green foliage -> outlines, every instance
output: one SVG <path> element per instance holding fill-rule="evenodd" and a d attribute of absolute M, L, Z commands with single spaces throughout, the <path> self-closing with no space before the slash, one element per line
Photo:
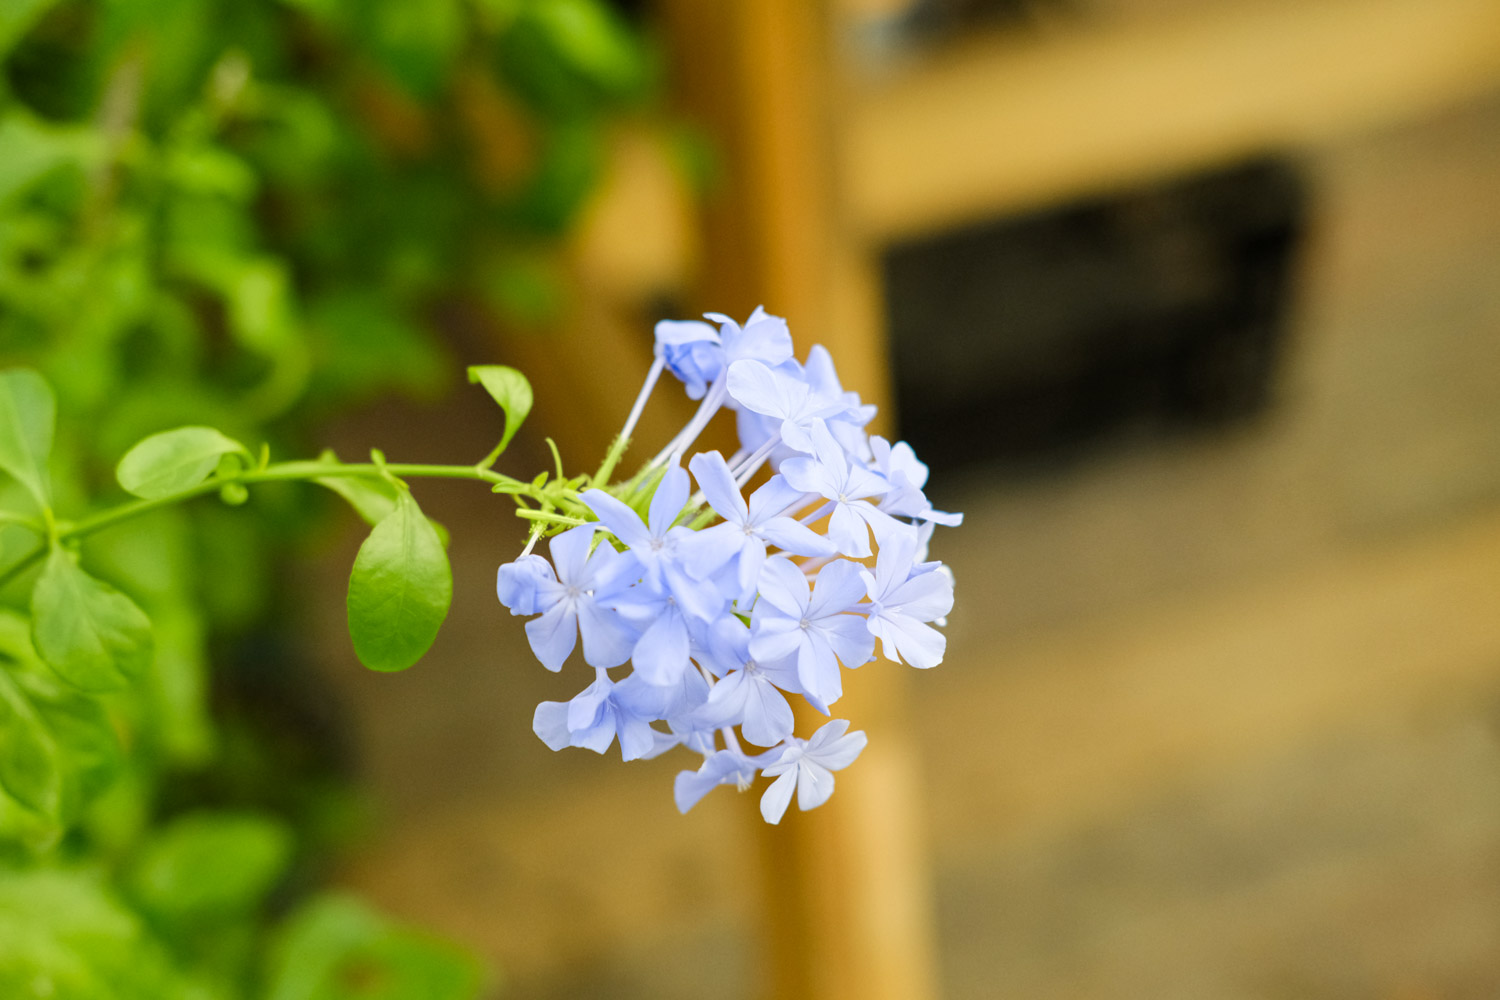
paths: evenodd
<path fill-rule="evenodd" d="M 566 298 L 556 247 L 598 179 L 610 120 L 648 108 L 656 74 L 648 46 L 600 0 L 0 0 L 0 355 L 20 367 L 0 372 L 0 997 L 246 1000 L 251 997 L 473 998 L 481 984 L 472 960 L 342 899 L 314 901 L 279 925 L 269 898 L 307 851 L 309 819 L 222 794 L 235 781 L 214 776 L 257 750 L 210 717 L 211 649 L 233 649 L 236 637 L 275 610 L 273 581 L 289 544 L 321 526 L 325 512 L 301 494 L 260 484 L 308 480 L 341 495 L 373 528 L 350 577 L 350 628 L 359 657 L 377 670 L 409 667 L 431 644 L 452 595 L 443 529 L 423 516 L 405 480 L 434 474 L 474 479 L 528 500 L 538 528 L 562 528 L 582 480 L 523 483 L 489 470 L 530 411 L 530 385 L 500 365 L 476 369 L 506 417 L 499 446 L 472 467 L 270 461 L 269 446 L 302 445 L 316 420 L 391 392 L 434 394 L 455 368 L 431 323 L 443 301 L 477 301 L 527 329 L 544 324 Z M 215 813 L 178 790 L 188 785 L 218 787 Z"/>
<path fill-rule="evenodd" d="M 46 9 L 54 4 L 57 0 L 10 0 L 0 8 L 0 56 L 4 56 L 16 41 Z"/>
<path fill-rule="evenodd" d="M 0 470 L 10 474 L 28 490 L 39 506 L 45 507 L 51 499 L 46 459 L 51 451 L 55 420 L 55 400 L 44 379 L 34 371 L 20 369 L 0 373 Z"/>
<path fill-rule="evenodd" d="M 381 671 L 402 671 L 417 661 L 431 645 L 447 613 L 452 598 L 452 578 L 442 541 L 405 488 L 399 490 L 394 509 L 377 523 L 361 547 L 354 562 L 348 593 L 348 622 L 356 653 L 364 666 Z"/>
<path fill-rule="evenodd" d="M 215 493 L 239 506 L 259 484 L 303 480 L 333 489 L 374 526 L 353 562 L 348 597 L 349 626 L 356 653 L 368 668 L 387 671 L 407 669 L 429 649 L 451 603 L 452 581 L 442 530 L 423 514 L 404 477 L 444 476 L 476 480 L 526 501 L 520 513 L 540 524 L 574 523 L 577 491 L 588 478 L 522 481 L 490 470 L 532 407 L 532 391 L 524 375 L 503 366 L 477 366 L 469 371 L 503 410 L 506 428 L 494 452 L 472 466 L 404 465 L 385 462 L 346 464 L 327 451 L 316 461 L 274 463 L 212 427 L 190 426 L 150 435 L 117 463 L 118 483 L 137 498 L 72 521 L 58 517 L 46 487 L 55 418 L 52 390 L 38 374 L 21 369 L 0 372 L 9 407 L 1 472 L 32 493 L 42 518 L 0 507 L 10 526 L 34 537 L 23 555 L 6 554 L 4 576 L 29 597 L 29 616 L 0 605 L 0 881 L 17 876 L 37 888 L 31 900 L 0 897 L 0 925 L 25 922 L 27 905 L 63 907 L 11 941 L 0 938 L 0 986 L 14 985 L 18 996 L 102 997 L 115 976 L 129 979 L 116 995 L 238 997 L 255 981 L 268 981 L 274 997 L 471 998 L 481 982 L 474 963 L 450 947 L 390 924 L 351 901 L 332 898 L 312 905 L 277 932 L 266 919 L 267 901 L 293 859 L 295 837 L 285 821 L 247 811 L 195 811 L 152 826 L 141 798 L 151 770 L 121 751 L 121 728 L 141 745 L 178 760 L 200 760 L 206 753 L 201 654 L 202 630 L 191 600 L 195 570 L 188 522 L 176 505 Z M 95 874 L 59 867 L 56 851 L 71 830 L 99 849 Z M 150 959 L 122 971 L 114 957 L 136 949 Z M 76 548 L 87 544 L 95 561 L 85 571 Z M 274 957 L 261 958 L 272 935 L 279 942 Z M 136 598 L 106 581 L 124 577 Z M 20 846 L 23 864 L 3 850 Z M 86 943 L 97 955 L 75 954 Z"/>
<path fill-rule="evenodd" d="M 287 922 L 274 953 L 267 1000 L 401 1000 L 410 996 L 427 1000 L 460 1000 L 473 996 L 482 984 L 482 973 L 473 962 L 442 941 L 394 925 L 354 899 L 344 896 L 331 896 L 312 902 Z"/>
<path fill-rule="evenodd" d="M 7 873 L 0 881 L 0 996 L 22 1000 L 181 1000 L 203 994 L 189 991 L 189 982 L 173 966 L 166 949 L 154 938 L 144 920 L 113 894 L 99 873 L 79 870 L 40 869 Z"/>
<path fill-rule="evenodd" d="M 206 922 L 222 921 L 256 911 L 284 872 L 292 854 L 293 836 L 284 823 L 252 814 L 216 812 L 185 815 L 172 821 L 143 852 L 130 869 L 127 879 L 128 891 L 140 908 L 159 921 L 184 929 Z"/>

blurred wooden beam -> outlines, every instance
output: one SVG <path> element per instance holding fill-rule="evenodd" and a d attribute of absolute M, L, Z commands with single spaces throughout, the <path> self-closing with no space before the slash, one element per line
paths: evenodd
<path fill-rule="evenodd" d="M 805 0 L 667 0 L 662 9 L 674 59 L 674 91 L 716 140 L 724 171 L 705 218 L 705 265 L 699 305 L 742 317 L 758 304 L 787 318 L 801 354 L 821 341 L 835 356 L 844 385 L 883 405 L 888 402 L 885 341 L 873 259 L 850 237 L 831 122 L 827 8 Z M 764 894 L 758 922 L 767 950 L 765 996 L 833 1000 L 922 1000 L 936 993 L 927 862 L 920 835 L 923 825 L 910 742 L 904 736 L 901 673 L 872 666 L 851 677 L 834 713 L 868 732 L 871 743 L 858 763 L 838 777 L 838 792 L 827 805 L 805 814 L 793 809 L 777 828 L 765 827 L 756 810 L 756 797 L 745 797 L 742 822 L 761 832 Z M 822 717 L 800 717 L 799 734 L 809 736 Z"/>
<path fill-rule="evenodd" d="M 855 102 L 845 125 L 847 195 L 861 227 L 878 242 L 910 236 L 988 215 L 1124 186 L 1163 175 L 1319 141 L 1440 110 L 1500 86 L 1500 4 L 1493 0 L 1260 0 L 1206 5 L 1186 15 L 1096 26 L 1035 40 L 994 35 L 936 55 L 908 73 L 872 86 Z"/>

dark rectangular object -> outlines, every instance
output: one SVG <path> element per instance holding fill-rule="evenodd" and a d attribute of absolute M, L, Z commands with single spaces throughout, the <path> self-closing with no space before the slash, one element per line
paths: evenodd
<path fill-rule="evenodd" d="M 1266 406 L 1287 312 L 1293 256 L 1303 228 L 1303 185 L 1289 163 L 1267 159 L 1134 192 L 993 222 L 894 247 L 885 255 L 884 268 L 901 434 L 936 468 L 982 463 L 1032 464 L 1073 454 L 1129 425 L 1159 431 L 1221 425 L 1253 415 Z"/>

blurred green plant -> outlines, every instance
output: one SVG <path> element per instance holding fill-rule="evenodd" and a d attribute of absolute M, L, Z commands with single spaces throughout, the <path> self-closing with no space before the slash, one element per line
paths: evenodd
<path fill-rule="evenodd" d="M 124 781 L 113 800 L 107 794 L 120 770 L 140 780 L 139 760 L 122 752 L 121 738 L 147 740 L 140 720 L 157 721 L 129 704 L 156 653 L 151 619 L 133 599 L 81 566 L 79 544 L 99 532 L 125 533 L 189 501 L 214 494 L 231 507 L 247 502 L 251 485 L 299 481 L 325 486 L 342 496 L 374 527 L 355 559 L 348 590 L 348 625 L 360 661 L 375 670 L 405 670 L 428 650 L 449 609 L 452 581 L 443 539 L 418 506 L 404 477 L 462 477 L 529 501 L 520 509 L 540 535 L 574 483 L 516 480 L 490 470 L 531 408 L 531 388 L 520 373 L 500 365 L 470 369 L 505 412 L 507 426 L 499 444 L 475 466 L 390 464 L 376 451 L 371 463 L 345 464 L 327 452 L 317 460 L 272 463 L 264 445 L 257 454 L 217 430 L 193 425 L 151 435 L 130 450 L 115 469 L 119 485 L 135 498 L 77 520 L 63 519 L 53 501 L 50 470 L 56 403 L 47 382 L 30 368 L 0 370 L 0 472 L 27 494 L 25 505 L 0 508 L 0 521 L 34 538 L 29 550 L 6 561 L 0 583 L 30 590 L 27 613 L 0 607 L 0 842 L 9 850 L 0 872 L 30 891 L 0 898 L 0 951 L 0 983 L 15 987 L 4 996 L 105 997 L 122 976 L 144 996 L 245 996 L 240 988 L 256 982 L 272 997 L 470 997 L 481 982 L 471 960 L 393 927 L 349 901 L 316 901 L 278 932 L 280 958 L 259 956 L 270 936 L 262 906 L 287 871 L 294 849 L 293 831 L 285 821 L 243 810 L 182 812 L 161 825 L 147 823 L 146 783 Z M 150 957 L 137 967 L 129 959 L 136 949 Z"/>
<path fill-rule="evenodd" d="M 268 615 L 274 564 L 322 511 L 301 498 L 267 488 L 247 512 L 245 477 L 268 462 L 239 441 L 303 445 L 314 422 L 387 393 L 438 394 L 454 368 L 431 321 L 443 301 L 474 298 L 517 325 L 543 323 L 565 295 L 558 245 L 601 172 L 608 128 L 650 104 L 657 74 L 649 45 L 602 0 L 6 0 L 0 4 L 0 358 L 6 365 L 0 413 L 0 997 L 457 998 L 477 995 L 483 976 L 469 957 L 343 897 L 305 896 L 328 797 L 291 795 L 266 743 L 209 710 L 210 652 Z M 429 570 L 442 553 L 404 488 L 367 473 L 318 478 L 389 535 L 421 539 Z M 110 531 L 64 534 L 109 512 L 116 471 L 121 487 L 157 508 Z M 358 650 L 374 667 L 403 667 L 426 647 L 407 629 Z M 246 795 L 240 773 L 260 769 L 279 787 Z M 175 505 L 182 491 L 217 492 L 223 504 Z M 372 534 L 364 578 L 390 560 Z M 351 626 L 368 598 L 351 589 Z M 436 611 L 413 604 L 416 627 Z"/>

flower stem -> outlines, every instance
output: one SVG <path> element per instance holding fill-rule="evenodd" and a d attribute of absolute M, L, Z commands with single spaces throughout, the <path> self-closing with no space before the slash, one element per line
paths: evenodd
<path fill-rule="evenodd" d="M 284 481 L 316 481 L 320 479 L 355 478 L 378 479 L 388 476 L 420 478 L 450 478 L 476 480 L 524 490 L 529 486 L 510 477 L 474 466 L 394 463 L 347 463 L 302 460 L 278 463 L 229 475 L 216 476 L 181 491 L 163 497 L 137 500 L 110 508 L 73 522 L 58 522 L 48 541 L 34 549 L 0 574 L 0 588 L 41 560 L 51 545 L 86 536 L 136 517 L 220 490 L 230 483 L 251 484 Z"/>
<path fill-rule="evenodd" d="M 543 521 L 571 525 L 581 525 L 587 523 L 584 519 L 547 511 L 528 509 L 517 509 L 517 516 L 534 521 Z"/>

